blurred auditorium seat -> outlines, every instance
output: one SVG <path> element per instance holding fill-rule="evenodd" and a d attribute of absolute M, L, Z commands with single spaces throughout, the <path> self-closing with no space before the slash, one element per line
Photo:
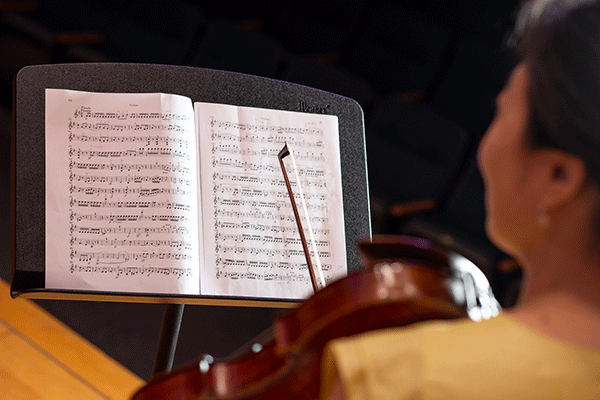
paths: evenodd
<path fill-rule="evenodd" d="M 464 126 L 476 136 L 481 136 L 491 121 L 495 107 L 495 98 L 504 85 L 509 74 L 514 64 L 514 60 L 503 50 L 499 47 L 494 47 L 475 38 L 468 38 L 460 41 L 446 70 L 438 86 L 430 92 L 425 101 L 442 114 Z"/>
<path fill-rule="evenodd" d="M 521 278 L 515 274 L 505 275 L 496 266 L 508 257 L 490 242 L 485 231 L 484 187 L 476 162 L 476 154 L 479 141 L 492 120 L 495 107 L 495 98 L 502 88 L 514 64 L 514 59 L 499 46 L 494 46 L 484 40 L 469 36 L 458 42 L 446 69 L 438 84 L 423 101 L 434 110 L 449 119 L 455 121 L 465 128 L 471 138 L 469 146 L 466 165 L 456 178 L 448 195 L 435 212 L 424 213 L 408 218 L 404 217 L 400 232 L 426 237 L 454 248 L 477 264 L 491 281 L 509 278 L 509 282 L 495 286 L 503 291 L 508 287 L 515 287 L 514 281 Z M 516 301 L 516 291 L 511 289 L 509 293 L 497 293 L 503 306 Z"/>
<path fill-rule="evenodd" d="M 248 26 L 252 26 L 257 30 L 259 30 L 276 19 L 279 14 L 287 2 L 279 0 L 246 0 L 242 2 L 238 0 L 219 0 L 221 1 L 203 2 L 198 2 L 202 7 L 209 19 L 225 19 L 237 23 L 247 23 Z"/>
<path fill-rule="evenodd" d="M 282 80 L 299 84 L 319 89 L 351 98 L 357 101 L 367 114 L 376 98 L 375 93 L 366 80 L 354 73 L 334 65 L 325 64 L 310 56 L 294 54 L 288 54 L 283 65 L 281 72 L 278 78 Z"/>
<path fill-rule="evenodd" d="M 3 31 L 19 37 L 22 42 L 35 43 L 49 53 L 52 58 L 52 62 L 64 62 L 66 54 L 70 47 L 80 45 L 93 45 L 102 43 L 117 25 L 124 14 L 128 2 L 123 0 L 104 0 L 98 1 L 84 0 L 76 2 L 68 2 L 56 0 L 39 0 L 34 7 L 27 9 L 13 8 L 18 12 L 4 12 L 2 16 Z M 10 3 L 21 3 L 20 1 Z"/>
<path fill-rule="evenodd" d="M 484 225 L 485 215 L 483 195 L 483 183 L 473 156 L 471 157 L 453 186 L 449 195 L 434 212 L 412 216 L 401 227 L 401 232 L 416 234 L 434 239 L 438 242 L 447 245 L 458 245 L 462 242 L 472 243 L 472 247 L 486 249 L 491 246 L 487 240 Z M 474 250 L 468 252 L 475 264 L 482 265 L 489 271 L 493 263 L 493 258 L 484 257 Z M 482 249 L 482 253 L 488 253 Z"/>
<path fill-rule="evenodd" d="M 445 27 L 452 36 L 454 43 L 469 37 L 476 37 L 481 41 L 493 46 L 498 46 L 510 21 L 512 12 L 519 0 L 490 1 L 474 0 L 428 0 L 426 3 L 425 12 L 432 21 Z"/>
<path fill-rule="evenodd" d="M 449 48 L 449 35 L 443 28 L 433 24 L 419 12 L 411 11 L 396 4 L 390 3 L 376 7 L 371 11 L 366 25 L 357 43 L 342 64 L 366 79 L 378 94 L 387 95 L 399 92 L 412 91 L 425 91 L 436 75 Z"/>
<path fill-rule="evenodd" d="M 490 282 L 497 298 L 504 308 L 513 305 L 517 298 L 521 274 L 519 270 L 509 271 L 503 271 L 498 266 L 510 260 L 507 255 L 490 242 L 485 231 L 485 211 L 483 182 L 476 163 L 475 151 L 469 157 L 465 167 L 456 180 L 447 198 L 433 212 L 419 213 L 412 216 L 404 216 L 403 222 L 397 233 L 412 235 L 426 238 L 456 251 L 469 259 L 482 270 Z"/>
<path fill-rule="evenodd" d="M 152 63 L 182 65 L 187 56 L 196 37 L 196 33 L 201 26 L 206 23 L 202 9 L 194 3 L 182 0 L 134 0 L 127 7 L 122 18 L 107 37 L 103 44 L 96 50 L 110 61 Z"/>
<path fill-rule="evenodd" d="M 44 29 L 41 38 L 31 37 L 28 32 L 16 27 L 11 23 L 15 15 L 20 16 L 11 12 L 3 12 L 0 16 L 0 52 L 3 56 L 0 63 L 0 87 L 1 95 L 0 100 L 5 106 L 10 106 L 12 102 L 12 88 L 14 78 L 19 70 L 26 65 L 50 63 L 54 61 L 53 40 L 51 33 Z M 32 30 L 39 34 L 39 28 L 36 24 Z M 28 24 L 25 24 L 25 28 L 29 29 Z"/>
<path fill-rule="evenodd" d="M 30 1 L 19 1 L 3 2 L 0 6 L 0 53 L 5 55 L 0 63 L 0 84 L 2 88 L 2 103 L 11 104 L 10 95 L 14 77 L 19 70 L 26 65 L 64 62 L 66 53 L 71 46 L 86 44 L 98 44 L 104 39 L 102 32 L 94 30 L 93 24 L 78 25 L 65 23 L 73 17 L 72 13 L 65 16 L 62 22 L 54 18 L 57 6 L 65 2 L 49 1 L 34 2 Z M 78 22 L 84 20 L 89 15 L 85 3 L 81 9 L 75 4 L 70 7 L 80 11 Z M 99 12 L 95 20 L 102 21 Z"/>
<path fill-rule="evenodd" d="M 397 233 L 399 223 L 405 215 L 426 212 L 432 212 L 439 207 L 462 166 L 470 138 L 462 127 L 441 116 L 422 104 L 409 103 L 394 97 L 389 97 L 377 102 L 366 121 L 366 141 L 368 172 L 374 233 Z"/>
<path fill-rule="evenodd" d="M 327 54 L 333 63 L 347 51 L 362 24 L 367 4 L 367 0 L 356 0 L 352 1 L 338 0 L 323 1 L 319 0 L 289 0 L 277 17 L 272 25 L 265 26 L 265 30 L 279 40 L 289 52 L 300 54 Z"/>
<path fill-rule="evenodd" d="M 58 0 L 39 0 L 39 6 L 35 12 L 26 14 L 30 18 L 39 24 L 54 32 L 70 32 L 74 33 L 85 32 L 92 32 L 102 36 L 108 35 L 118 23 L 122 17 L 129 3 L 127 0 L 80 0 L 76 2 L 69 2 Z"/>
<path fill-rule="evenodd" d="M 274 78 L 284 58 L 284 49 L 277 41 L 259 33 L 244 29 L 237 23 L 220 19 L 216 19 L 209 22 L 199 38 L 197 44 L 193 46 L 189 59 L 186 64 L 192 66 L 224 70 Z"/>

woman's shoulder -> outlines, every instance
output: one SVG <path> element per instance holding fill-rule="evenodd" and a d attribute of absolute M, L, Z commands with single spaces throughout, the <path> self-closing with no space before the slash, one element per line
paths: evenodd
<path fill-rule="evenodd" d="M 491 360 L 515 360 L 512 364 L 513 369 L 521 361 L 525 363 L 543 359 L 548 360 L 553 357 L 560 359 L 567 357 L 576 357 L 581 360 L 587 360 L 600 366 L 600 351 L 575 344 L 543 333 L 523 323 L 509 313 L 503 312 L 494 318 L 477 322 L 465 319 L 445 321 L 432 321 L 412 326 L 407 329 L 398 329 L 380 333 L 385 336 L 412 337 L 409 341 L 415 341 L 421 350 L 423 355 L 440 360 L 445 359 L 451 360 L 477 361 L 485 357 Z"/>
<path fill-rule="evenodd" d="M 335 367 L 347 381 L 358 380 L 365 387 L 380 387 L 377 381 L 385 380 L 390 385 L 399 384 L 409 389 L 410 393 L 419 393 L 425 398 L 467 398 L 484 395 L 488 398 L 578 398 L 582 389 L 577 386 L 582 385 L 594 395 L 600 393 L 600 353 L 568 344 L 533 331 L 506 313 L 502 313 L 497 317 L 479 322 L 467 320 L 433 321 L 412 325 L 408 327 L 388 329 L 341 340 L 328 346 L 324 367 L 328 369 L 327 363 L 338 363 Z M 492 396 L 488 396 L 491 389 L 498 391 Z M 368 382 L 369 377 L 375 377 L 373 382 Z M 585 394 L 580 398 L 591 398 Z"/>
<path fill-rule="evenodd" d="M 579 297 L 571 295 L 568 293 L 559 292 L 551 293 L 519 306 L 509 312 L 510 317 L 534 333 L 552 339 L 569 347 L 589 349 L 593 353 L 600 353 L 600 307 Z"/>
<path fill-rule="evenodd" d="M 588 356 L 592 359 L 600 358 L 600 351 L 579 346 L 546 335 L 531 328 L 509 314 L 504 312 L 493 318 L 477 322 L 467 319 L 426 321 L 403 327 L 389 328 L 338 340 L 337 342 L 354 343 L 358 346 L 381 347 L 388 350 L 400 347 L 416 347 L 421 352 L 456 352 L 462 360 L 470 351 L 480 354 L 484 352 L 500 352 L 505 355 L 517 350 L 522 356 L 524 352 L 536 354 L 538 350 L 552 350 L 562 354 L 575 353 Z"/>

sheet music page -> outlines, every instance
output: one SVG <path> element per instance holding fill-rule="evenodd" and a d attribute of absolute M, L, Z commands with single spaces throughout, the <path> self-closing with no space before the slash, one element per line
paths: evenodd
<path fill-rule="evenodd" d="M 200 169 L 205 261 L 201 273 L 201 294 L 301 299 L 311 295 L 313 291 L 299 234 L 278 158 L 278 154 L 287 140 L 294 154 L 312 225 L 315 240 L 325 275 L 328 282 L 347 273 L 343 210 L 338 123 L 337 116 L 294 112 L 205 103 L 194 103 L 200 147 Z M 284 160 L 294 189 L 296 185 L 288 156 Z M 306 231 L 306 222 L 300 207 L 301 220 Z"/>
<path fill-rule="evenodd" d="M 191 99 L 176 95 L 95 93 L 53 89 L 46 89 L 46 287 L 63 289 L 195 294 L 199 294 L 198 203 L 196 144 Z"/>

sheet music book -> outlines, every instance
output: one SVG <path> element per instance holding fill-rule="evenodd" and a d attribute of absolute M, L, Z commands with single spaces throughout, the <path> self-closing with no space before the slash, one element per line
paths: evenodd
<path fill-rule="evenodd" d="M 45 89 L 45 276 L 46 288 L 63 290 L 301 299 L 313 293 L 302 247 L 277 156 L 286 141 L 293 149 L 317 247 L 327 281 L 347 274 L 347 265 L 338 116 L 195 101 L 182 95 L 163 93 L 108 93 L 59 89 Z"/>

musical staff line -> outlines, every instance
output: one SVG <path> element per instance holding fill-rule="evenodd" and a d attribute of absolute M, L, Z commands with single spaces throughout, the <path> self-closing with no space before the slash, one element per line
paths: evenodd
<path fill-rule="evenodd" d="M 228 221 L 226 222 L 216 222 L 215 224 L 222 229 L 243 230 L 247 230 L 249 229 L 253 231 L 259 232 L 270 231 L 268 232 L 280 233 L 291 232 L 293 233 L 297 231 L 297 227 L 294 225 L 287 226 L 281 225 L 270 225 L 260 224 L 248 222 L 236 222 Z M 329 236 L 329 229 L 325 228 L 318 229 L 314 229 L 316 235 Z"/>
<path fill-rule="evenodd" d="M 127 187 L 117 188 L 113 187 L 107 188 L 88 186 L 90 187 L 82 187 L 71 185 L 69 189 L 69 193 L 81 193 L 87 195 L 95 195 L 97 196 L 102 194 L 111 196 L 120 195 L 126 197 L 130 194 L 136 194 L 140 197 L 150 197 L 162 194 L 177 195 L 189 196 L 192 193 L 188 190 L 184 190 L 177 188 L 133 188 Z"/>
<path fill-rule="evenodd" d="M 81 273 L 95 273 L 100 274 L 113 275 L 117 278 L 122 275 L 125 276 L 144 275 L 148 277 L 154 274 L 157 274 L 167 276 L 172 275 L 178 278 L 185 276 L 187 277 L 195 275 L 193 269 L 189 268 L 168 267 L 136 266 L 123 267 L 121 266 L 111 266 L 85 265 L 71 264 L 70 271 L 72 273 L 76 272 Z"/>
<path fill-rule="evenodd" d="M 288 195 L 285 190 L 277 190 L 259 189 L 251 187 L 242 186 L 237 184 L 223 183 L 213 183 L 213 192 L 215 195 L 220 194 L 226 194 L 235 197 L 245 197 L 259 199 L 262 197 L 267 197 L 279 199 L 288 199 Z M 316 200 L 322 202 L 326 202 L 327 198 L 327 194 L 315 193 L 309 193 L 305 194 L 305 200 Z M 299 194 L 295 194 L 294 198 L 299 199 Z"/>
<path fill-rule="evenodd" d="M 323 136 L 323 132 L 321 129 L 313 127 L 309 127 L 279 126 L 267 124 L 257 124 L 243 123 L 228 121 L 223 121 L 217 120 L 213 117 L 211 117 L 210 126 L 214 128 L 222 128 L 231 129 L 239 131 L 270 132 L 275 132 L 279 135 L 293 136 L 294 135 L 312 135 Z"/>
<path fill-rule="evenodd" d="M 221 233 L 217 232 L 215 235 L 216 242 L 226 243 L 232 241 L 241 243 L 248 242 L 259 242 L 263 244 L 274 243 L 281 243 L 287 245 L 301 246 L 301 239 L 294 237 L 289 237 L 265 235 L 246 233 Z M 316 240 L 315 243 L 318 246 L 330 246 L 330 240 Z"/>
<path fill-rule="evenodd" d="M 190 232 L 187 227 L 169 224 L 159 227 L 105 227 L 83 226 L 71 225 L 71 232 L 86 235 L 94 235 L 123 234 L 128 236 L 133 235 L 137 237 L 154 235 L 159 234 L 189 234 Z"/>
<path fill-rule="evenodd" d="M 95 252 L 82 252 L 72 249 L 70 257 L 72 261 L 76 259 L 80 262 L 87 262 L 95 260 L 99 264 L 115 264 L 124 263 L 131 260 L 140 261 L 160 259 L 173 260 L 192 260 L 195 258 L 190 254 L 175 252 L 154 251 L 140 252 L 128 252 L 124 251 L 116 252 L 109 252 L 105 251 Z"/>
<path fill-rule="evenodd" d="M 189 117 L 184 114 L 153 112 L 143 112 L 121 111 L 116 112 L 114 111 L 93 111 L 92 107 L 86 106 L 81 106 L 74 109 L 73 116 L 76 118 L 89 119 L 87 118 L 102 119 L 114 119 L 118 120 L 137 119 L 154 119 L 169 120 L 188 121 Z"/>
<path fill-rule="evenodd" d="M 165 175 L 146 176 L 140 175 L 119 175 L 109 176 L 103 175 L 99 176 L 93 175 L 80 175 L 71 173 L 69 176 L 69 181 L 71 182 L 75 181 L 89 183 L 107 183 L 111 185 L 114 183 L 124 183 L 129 184 L 133 183 L 137 184 L 148 183 L 158 184 L 167 183 L 179 184 L 187 186 L 191 186 L 191 180 L 187 178 Z"/>
<path fill-rule="evenodd" d="M 300 149 L 311 148 L 323 149 L 323 141 L 321 140 L 316 141 L 301 139 L 299 139 L 293 136 L 269 136 L 265 137 L 264 135 L 252 133 L 240 133 L 242 134 L 219 132 L 213 131 L 211 135 L 212 140 L 227 141 L 236 143 L 269 144 L 281 146 L 287 142 Z"/>
<path fill-rule="evenodd" d="M 244 280 L 258 280 L 267 281 L 284 282 L 288 283 L 293 282 L 300 282 L 305 283 L 309 281 L 309 279 L 306 274 L 296 274 L 265 273 L 261 274 L 252 272 L 223 271 L 217 268 L 215 274 L 217 279 Z"/>
<path fill-rule="evenodd" d="M 103 158 L 141 157 L 164 156 L 168 157 L 183 158 L 189 161 L 191 156 L 188 153 L 167 147 L 155 148 L 144 148 L 121 150 L 115 150 L 111 151 L 105 150 L 93 150 L 75 149 L 71 146 L 69 150 L 69 156 L 76 156 L 77 159 L 86 158 L 91 159 L 96 157 Z"/>
<path fill-rule="evenodd" d="M 223 267 L 223 269 L 230 267 L 243 267 L 248 270 L 252 269 L 265 270 L 273 270 L 277 268 L 285 270 L 294 270 L 305 271 L 308 265 L 304 262 L 271 261 L 256 261 L 244 259 L 223 258 L 217 258 L 216 263 L 217 267 Z M 328 271 L 332 268 L 331 264 L 323 264 L 322 266 L 324 270 Z"/>
<path fill-rule="evenodd" d="M 142 214 L 97 214 L 99 213 L 88 214 L 71 211 L 70 216 L 70 220 L 79 222 L 82 221 L 103 221 L 111 223 L 130 222 L 177 222 L 184 223 L 191 222 L 191 219 L 185 215 L 177 215 L 165 214 L 161 215 L 155 214 L 148 215 Z"/>
<path fill-rule="evenodd" d="M 158 146 L 161 145 L 168 145 L 172 143 L 176 144 L 182 147 L 188 148 L 189 144 L 188 139 L 176 138 L 169 136 L 162 136 L 158 135 L 154 136 L 149 135 L 147 136 L 135 136 L 129 135 L 117 136 L 101 135 L 97 136 L 81 134 L 70 133 L 68 138 L 70 142 L 111 143 L 146 143 L 147 146 L 154 145 Z"/>
<path fill-rule="evenodd" d="M 187 204 L 175 203 L 168 201 L 106 201 L 93 201 L 72 199 L 70 202 L 70 206 L 85 207 L 108 208 L 160 208 L 187 211 L 191 211 L 191 206 Z"/>
<path fill-rule="evenodd" d="M 230 253 L 237 254 L 258 255 L 270 257 L 284 257 L 288 258 L 293 257 L 300 257 L 304 256 L 303 249 L 301 248 L 294 249 L 278 248 L 252 247 L 230 246 L 217 244 L 215 247 L 215 252 L 222 252 L 222 254 L 226 254 Z M 331 253 L 326 251 L 318 252 L 319 257 L 323 258 L 327 258 L 331 257 Z"/>
<path fill-rule="evenodd" d="M 148 239 L 94 239 L 80 238 L 73 235 L 70 240 L 71 244 L 76 244 L 88 247 L 104 246 L 121 247 L 125 247 L 138 246 L 143 247 L 148 246 L 159 247 L 161 246 L 175 248 L 183 248 L 187 250 L 192 250 L 192 243 L 181 240 L 159 239 L 154 240 Z"/>
<path fill-rule="evenodd" d="M 152 164 L 126 164 L 122 163 L 118 164 L 110 163 L 83 163 L 72 161 L 69 164 L 69 169 L 105 170 L 122 172 L 127 171 L 129 172 L 133 170 L 138 172 L 143 171 L 153 171 L 158 170 L 166 172 L 177 172 L 185 174 L 190 174 L 192 169 L 179 163 L 176 164 L 172 162 L 162 164 L 157 162 Z"/>
<path fill-rule="evenodd" d="M 84 123 L 70 121 L 68 127 L 70 129 L 97 131 L 117 131 L 121 132 L 128 131 L 158 131 L 184 132 L 187 130 L 180 125 L 170 124 L 148 124 L 144 123 L 128 124 L 111 124 L 103 122 L 93 123 L 82 122 Z"/>
<path fill-rule="evenodd" d="M 274 208 L 278 210 L 285 209 L 291 209 L 291 204 L 284 200 L 272 202 L 256 200 L 242 199 L 222 198 L 216 195 L 213 200 L 215 204 L 227 207 L 235 207 L 246 206 L 262 208 Z M 327 212 L 328 208 L 327 204 L 317 203 L 307 203 L 307 209 L 310 211 L 322 211 Z"/>

